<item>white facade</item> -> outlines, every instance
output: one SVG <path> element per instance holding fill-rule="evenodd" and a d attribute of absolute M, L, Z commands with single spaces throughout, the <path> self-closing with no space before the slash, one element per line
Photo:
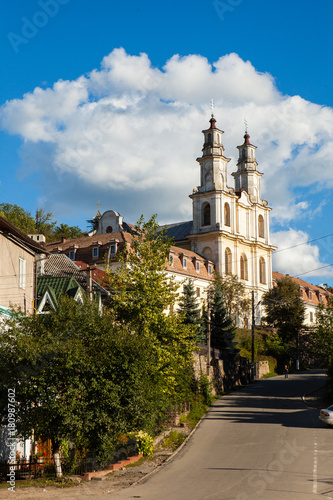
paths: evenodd
<path fill-rule="evenodd" d="M 193 228 L 189 237 L 192 251 L 212 260 L 222 276 L 231 275 L 236 275 L 250 293 L 254 289 L 256 305 L 260 302 L 262 294 L 272 287 L 272 252 L 275 248 L 270 244 L 269 229 L 269 214 L 270 210 L 267 201 L 261 199 L 260 183 L 262 174 L 257 171 L 257 164 L 255 156 L 256 147 L 249 143 L 249 135 L 245 133 L 243 145 L 238 146 L 239 154 L 236 171 L 232 174 L 235 179 L 235 188 L 227 187 L 227 168 L 230 160 L 224 156 L 224 151 L 222 140 L 223 131 L 217 128 L 215 119 L 212 115 L 209 129 L 203 130 L 204 138 L 204 143 L 201 157 L 197 159 L 200 165 L 200 174 L 201 184 L 193 190 L 192 198 L 193 208 Z M 257 314 L 260 318 L 260 308 Z"/>

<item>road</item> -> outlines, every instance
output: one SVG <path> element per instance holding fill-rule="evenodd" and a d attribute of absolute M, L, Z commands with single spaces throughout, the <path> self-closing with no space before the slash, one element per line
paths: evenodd
<path fill-rule="evenodd" d="M 318 410 L 308 409 L 300 397 L 324 385 L 325 377 L 322 372 L 289 374 L 289 379 L 278 377 L 259 381 L 216 401 L 191 438 L 178 454 L 140 484 L 107 496 L 113 500 L 126 500 L 136 498 L 148 500 L 302 500 L 324 498 L 333 498 L 333 430 L 318 421 Z M 94 500 L 100 500 L 96 495 Z"/>

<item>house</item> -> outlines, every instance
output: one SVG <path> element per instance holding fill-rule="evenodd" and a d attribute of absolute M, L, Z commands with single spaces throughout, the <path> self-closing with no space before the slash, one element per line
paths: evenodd
<path fill-rule="evenodd" d="M 64 254 L 49 254 L 40 264 L 38 269 L 37 288 L 37 312 L 40 313 L 55 310 L 60 296 L 64 294 L 72 297 L 78 301 L 83 301 L 84 297 L 88 296 L 98 301 L 100 308 L 103 301 L 107 301 L 109 297 L 109 292 L 99 283 L 93 278 L 97 276 L 95 269 L 87 265 L 84 266 L 84 270 Z"/>
<path fill-rule="evenodd" d="M 284 274 L 277 272 L 273 272 L 273 281 L 275 282 L 285 277 L 288 277 L 295 283 L 299 286 L 300 294 L 305 306 L 305 313 L 304 324 L 307 326 L 314 326 L 316 321 L 316 312 L 319 304 L 327 305 L 329 300 L 333 298 L 333 294 L 324 288 L 317 286 L 311 284 L 299 278 L 290 276 L 288 274 Z"/>
<path fill-rule="evenodd" d="M 45 254 L 45 250 L 38 242 L 34 241 L 27 235 L 21 231 L 3 217 L 0 217 L 0 253 L 1 257 L 0 262 L 0 313 L 8 316 L 10 307 L 19 308 L 25 313 L 33 313 L 36 301 L 36 256 L 40 257 Z"/>

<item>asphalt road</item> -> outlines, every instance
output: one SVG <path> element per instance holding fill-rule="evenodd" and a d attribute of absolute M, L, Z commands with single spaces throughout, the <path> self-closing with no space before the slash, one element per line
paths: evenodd
<path fill-rule="evenodd" d="M 321 372 L 290 374 L 288 379 L 280 377 L 259 381 L 216 401 L 191 438 L 176 456 L 141 483 L 109 496 L 113 500 L 126 500 L 136 498 L 147 500 L 301 500 L 324 498 L 333 498 L 333 428 L 328 428 L 318 420 L 318 411 L 306 407 L 301 397 L 325 384 L 325 375 Z"/>

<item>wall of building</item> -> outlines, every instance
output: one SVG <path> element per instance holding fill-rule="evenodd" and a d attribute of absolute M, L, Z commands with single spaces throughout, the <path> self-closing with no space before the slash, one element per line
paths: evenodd
<path fill-rule="evenodd" d="M 28 313 L 33 313 L 34 289 L 34 283 L 35 279 L 34 266 L 35 257 L 33 253 L 29 251 L 18 243 L 11 240 L 8 236 L 1 234 L 0 239 L 0 305 L 7 308 L 12 306 L 16 308 L 20 307 L 24 311 Z"/>

